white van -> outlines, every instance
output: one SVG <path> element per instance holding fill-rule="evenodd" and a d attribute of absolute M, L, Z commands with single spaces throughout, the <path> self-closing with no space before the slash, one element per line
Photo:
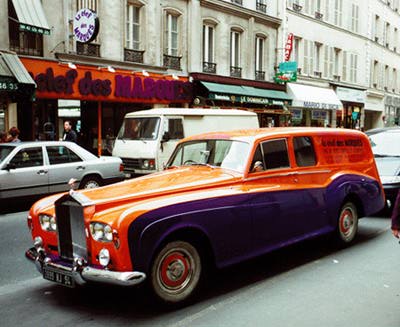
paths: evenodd
<path fill-rule="evenodd" d="M 164 165 L 168 160 L 176 145 L 179 140 L 185 137 L 205 132 L 222 131 L 240 129 L 259 128 L 258 116 L 254 113 L 242 110 L 226 109 L 197 109 L 175 108 L 160 108 L 134 112 L 126 114 L 125 118 L 114 144 L 112 155 L 121 158 L 124 164 L 127 177 L 134 175 L 142 175 L 162 170 Z"/>

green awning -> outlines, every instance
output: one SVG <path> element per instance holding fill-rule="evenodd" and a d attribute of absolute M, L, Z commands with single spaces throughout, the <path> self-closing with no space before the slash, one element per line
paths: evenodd
<path fill-rule="evenodd" d="M 13 5 L 18 19 L 20 30 L 22 30 L 36 33 L 41 34 L 50 35 L 50 28 L 43 10 L 43 6 L 40 0 L 12 0 Z"/>
<path fill-rule="evenodd" d="M 223 84 L 208 82 L 201 81 L 201 84 L 206 87 L 209 92 L 209 98 L 215 100 L 222 100 L 239 102 L 246 103 L 262 104 L 266 105 L 271 104 L 282 105 L 286 102 L 290 102 L 293 98 L 284 92 L 273 90 L 256 88 L 254 87 L 235 85 Z"/>

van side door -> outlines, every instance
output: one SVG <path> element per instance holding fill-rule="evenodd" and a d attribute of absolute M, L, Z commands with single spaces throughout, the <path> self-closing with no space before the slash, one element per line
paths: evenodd
<path fill-rule="evenodd" d="M 163 125 L 163 133 L 161 137 L 160 148 L 159 154 L 157 160 L 157 166 L 159 170 L 162 170 L 164 165 L 166 164 L 174 149 L 179 140 L 185 137 L 184 133 L 183 122 L 183 117 L 178 117 L 166 116 Z"/>

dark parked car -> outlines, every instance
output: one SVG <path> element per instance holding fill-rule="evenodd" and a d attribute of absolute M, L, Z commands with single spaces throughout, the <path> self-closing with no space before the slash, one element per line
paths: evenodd
<path fill-rule="evenodd" d="M 394 203 L 397 193 L 400 188 L 400 127 L 394 127 L 390 128 L 383 128 L 373 129 L 366 132 L 370 139 L 372 149 L 385 193 L 387 202 L 387 209 L 389 209 Z"/>

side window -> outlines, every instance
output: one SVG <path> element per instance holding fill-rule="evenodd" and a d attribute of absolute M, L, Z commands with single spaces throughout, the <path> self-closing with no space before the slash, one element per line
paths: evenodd
<path fill-rule="evenodd" d="M 182 139 L 184 136 L 183 130 L 183 126 L 182 119 L 168 119 L 168 130 L 170 138 L 171 139 Z"/>
<path fill-rule="evenodd" d="M 12 159 L 9 163 L 15 165 L 16 168 L 24 168 L 29 167 L 42 166 L 43 164 L 43 159 L 42 148 L 40 147 L 35 147 L 37 148 L 32 148 L 24 149 L 20 150 Z"/>
<path fill-rule="evenodd" d="M 305 137 L 307 136 L 303 137 L 294 137 L 293 140 L 294 149 L 295 153 L 295 157 L 297 166 L 302 167 L 312 166 L 316 165 L 316 157 L 311 137 Z"/>
<path fill-rule="evenodd" d="M 250 172 L 259 172 L 265 170 L 265 167 L 263 162 L 263 158 L 260 145 L 258 145 L 255 152 L 253 159 L 250 166 Z"/>
<path fill-rule="evenodd" d="M 281 168 L 290 167 L 288 153 L 286 139 L 279 139 L 277 140 L 273 140 L 262 143 L 262 147 L 264 155 L 264 161 L 267 169 L 274 169 Z"/>
<path fill-rule="evenodd" d="M 68 163 L 82 161 L 81 158 L 68 148 L 64 146 L 48 146 L 50 147 L 46 147 L 49 159 L 49 161 L 51 165 Z"/>

